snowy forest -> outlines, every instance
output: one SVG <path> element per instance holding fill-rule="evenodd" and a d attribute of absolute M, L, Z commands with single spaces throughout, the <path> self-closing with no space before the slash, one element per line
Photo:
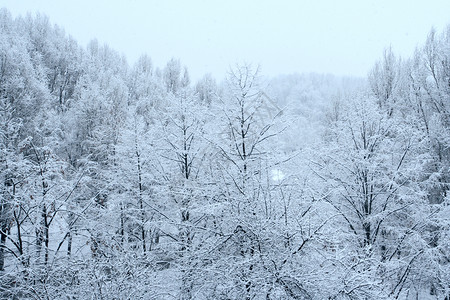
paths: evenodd
<path fill-rule="evenodd" d="M 188 69 L 175 57 L 162 68 L 154 66 L 150 56 L 144 55 L 131 66 L 123 55 L 93 39 L 86 48 L 42 14 L 13 18 L 5 8 L 0 13 L 0 299 L 339 299 L 450 299 L 450 26 L 440 33 L 432 29 L 410 57 L 400 57 L 388 46 L 363 79 L 317 74 L 294 74 L 268 78 L 256 64 L 232 64 L 225 80 L 219 82 L 208 74 L 192 83 Z"/>

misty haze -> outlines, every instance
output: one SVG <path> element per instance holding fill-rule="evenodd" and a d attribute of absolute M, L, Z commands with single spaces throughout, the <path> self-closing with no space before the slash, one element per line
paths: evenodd
<path fill-rule="evenodd" d="M 0 299 L 177 299 L 296 300 L 331 299 L 430 299 L 450 300 L 450 3 L 437 1 L 415 5 L 400 1 L 364 2 L 360 1 L 307 3 L 303 1 L 260 2 L 166 1 L 0 1 L 0 22 Z"/>

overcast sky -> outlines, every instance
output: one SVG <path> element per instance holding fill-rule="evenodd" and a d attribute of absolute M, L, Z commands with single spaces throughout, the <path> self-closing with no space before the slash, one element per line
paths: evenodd
<path fill-rule="evenodd" d="M 361 0 L 293 1 L 197 0 L 181 1 L 169 0 L 78 0 L 74 1 L 52 0 L 0 0 L 0 6 L 9 9 L 13 16 L 39 12 L 46 14 L 52 23 L 60 25 L 84 47 L 93 37 L 125 54 L 130 63 L 134 63 L 141 54 L 148 53 L 156 66 L 163 67 L 171 57 L 179 58 L 188 68 L 194 80 L 209 72 L 219 79 L 223 77 L 230 64 L 243 61 L 261 64 L 263 75 L 273 75 L 297 72 L 315 72 L 345 75 L 365 76 L 372 65 L 381 55 L 384 48 L 392 45 L 395 52 L 408 57 L 417 45 L 423 43 L 432 25 L 440 33 L 450 21 L 450 0 L 444 0 L 387 0 L 367 1 Z"/>

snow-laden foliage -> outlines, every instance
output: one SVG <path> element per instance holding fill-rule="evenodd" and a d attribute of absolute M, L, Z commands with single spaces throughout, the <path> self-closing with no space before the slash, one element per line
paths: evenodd
<path fill-rule="evenodd" d="M 4 9 L 0 11 L 0 298 L 10 299 L 448 299 L 450 295 L 450 28 L 440 34 L 432 31 L 411 59 L 401 59 L 389 48 L 369 72 L 367 79 L 345 78 L 317 74 L 285 75 L 270 79 L 262 77 L 259 68 L 248 64 L 232 66 L 225 81 L 218 84 L 210 74 L 192 84 L 188 71 L 178 59 L 171 59 L 162 70 L 154 66 L 150 57 L 144 54 L 131 68 L 120 54 L 94 40 L 84 49 L 42 15 L 14 18 Z"/>

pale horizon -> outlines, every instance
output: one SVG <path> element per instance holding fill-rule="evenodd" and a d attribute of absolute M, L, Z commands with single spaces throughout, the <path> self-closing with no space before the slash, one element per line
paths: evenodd
<path fill-rule="evenodd" d="M 47 15 L 51 23 L 61 26 L 84 47 L 94 39 L 125 55 L 131 66 L 143 54 L 148 54 L 156 67 L 163 68 L 171 57 L 180 59 L 182 64 L 187 66 L 193 81 L 208 73 L 219 79 L 224 77 L 230 65 L 243 61 L 261 65 L 263 75 L 272 76 L 294 73 L 322 73 L 364 77 L 386 47 L 392 46 L 394 53 L 408 58 L 417 46 L 423 44 L 426 36 L 433 26 L 440 33 L 449 22 L 450 1 L 415 1 L 413 6 L 410 1 L 347 1 L 343 2 L 327 1 L 310 2 L 304 1 L 247 1 L 243 3 L 236 1 L 219 2 L 207 1 L 85 1 L 22 1 L 0 0 L 0 6 L 8 9 L 13 17 L 39 13 Z"/>

